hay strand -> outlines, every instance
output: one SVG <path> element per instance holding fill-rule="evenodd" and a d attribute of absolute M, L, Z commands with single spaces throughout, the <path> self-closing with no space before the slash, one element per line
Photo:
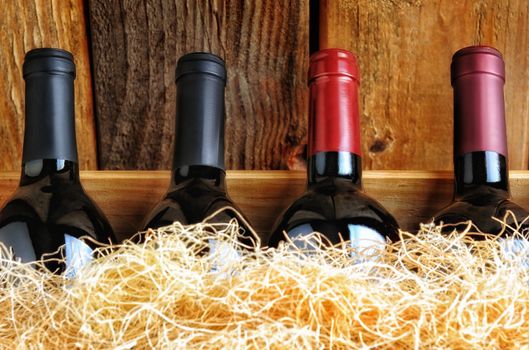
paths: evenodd
<path fill-rule="evenodd" d="M 529 243 L 520 233 L 506 239 L 485 235 L 481 241 L 472 240 L 468 234 L 474 230 L 470 224 L 465 231 L 442 235 L 439 227 L 424 225 L 417 234 L 401 232 L 402 240 L 382 249 L 376 247 L 363 251 L 356 251 L 345 243 L 329 249 L 311 248 L 310 253 L 300 248 L 299 242 L 288 242 L 277 249 L 250 251 L 236 240 L 240 233 L 235 220 L 228 224 L 173 225 L 148 233 L 141 244 L 125 243 L 117 247 L 98 248 L 98 257 L 80 271 L 78 279 L 56 276 L 37 266 L 13 261 L 6 247 L 0 248 L 0 349 L 147 349 L 264 349 L 376 348 L 381 349 L 517 349 L 529 347 L 529 274 L 528 269 Z M 313 245 L 321 239 L 316 235 L 304 239 L 305 245 Z M 213 252 L 205 255 L 213 239 L 218 241 Z"/>

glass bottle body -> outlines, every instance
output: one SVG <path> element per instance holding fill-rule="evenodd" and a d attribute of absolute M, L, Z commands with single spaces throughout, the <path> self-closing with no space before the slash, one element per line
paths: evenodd
<path fill-rule="evenodd" d="M 454 162 L 455 180 L 454 201 L 439 212 L 433 221 L 438 224 L 448 224 L 446 230 L 456 229 L 461 230 L 465 229 L 467 221 L 472 221 L 475 226 L 484 233 L 499 234 L 504 228 L 502 222 L 505 218 L 507 224 L 512 227 L 516 226 L 513 216 L 507 214 L 511 212 L 519 223 L 529 215 L 526 210 L 511 201 L 508 179 L 508 173 L 506 157 L 496 152 L 490 151 L 480 151 L 467 153 L 456 158 Z M 526 229 L 528 225 L 523 225 L 522 230 Z"/>
<path fill-rule="evenodd" d="M 316 232 L 321 233 L 330 244 L 337 244 L 348 240 L 356 248 L 361 248 L 376 244 L 385 244 L 389 238 L 392 242 L 398 240 L 398 225 L 396 221 L 383 206 L 363 192 L 361 184 L 361 161 L 359 156 L 348 152 L 320 152 L 309 158 L 308 190 L 287 209 L 276 226 L 269 240 L 269 246 L 276 247 L 285 237 L 285 233 L 290 239 Z"/>
<path fill-rule="evenodd" d="M 173 173 L 170 187 L 164 197 L 149 214 L 143 226 L 144 230 L 157 228 L 170 225 L 175 222 L 179 222 L 184 225 L 190 225 L 202 222 L 213 223 L 228 223 L 235 219 L 239 227 L 239 231 L 245 244 L 253 244 L 252 230 L 247 225 L 247 220 L 242 218 L 241 210 L 233 203 L 226 190 L 224 170 L 211 166 L 195 165 L 193 166 L 185 166 L 175 169 Z"/>
<path fill-rule="evenodd" d="M 97 245 L 93 240 L 104 243 L 108 243 L 116 241 L 109 223 L 98 207 L 85 192 L 79 180 L 78 166 L 76 162 L 58 159 L 42 159 L 28 162 L 24 165 L 19 187 L 6 204 L 0 213 L 0 240 L 11 249 L 15 257 L 24 262 L 29 262 L 45 258 L 47 268 L 55 272 L 68 271 L 73 274 L 92 258 L 92 252 Z M 55 254 L 63 244 L 62 255 Z M 47 259 L 63 257 L 64 261 Z M 82 236 L 90 239 L 81 240 Z"/>

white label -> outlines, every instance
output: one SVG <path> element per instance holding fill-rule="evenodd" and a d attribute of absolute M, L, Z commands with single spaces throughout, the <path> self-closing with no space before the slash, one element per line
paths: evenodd
<path fill-rule="evenodd" d="M 35 252 L 33 246 L 29 233 L 27 223 L 18 221 L 20 222 L 13 222 L 5 226 L 0 229 L 0 241 L 9 249 L 14 253 L 15 258 L 24 263 L 32 262 L 36 260 Z"/>
<path fill-rule="evenodd" d="M 383 236 L 378 232 L 369 227 L 361 225 L 357 225 L 349 224 L 348 226 L 350 234 L 351 244 L 352 247 L 360 251 L 364 250 L 368 248 L 375 248 L 375 247 L 379 249 L 384 247 L 386 242 Z"/>
<path fill-rule="evenodd" d="M 214 263 L 212 270 L 215 271 L 223 270 L 232 263 L 239 261 L 241 257 L 239 253 L 231 244 L 213 239 L 209 240 L 210 257 Z"/>
<path fill-rule="evenodd" d="M 522 259 L 523 265 L 525 267 L 529 267 L 529 242 L 523 240 L 511 238 L 507 238 L 505 239 L 501 239 L 501 244 L 502 250 L 506 258 L 510 260 L 515 260 Z"/>
<path fill-rule="evenodd" d="M 64 252 L 65 256 L 66 268 L 65 275 L 70 278 L 76 276 L 79 270 L 93 259 L 92 253 L 93 251 L 91 247 L 81 240 L 68 234 L 64 234 L 65 240 Z"/>
<path fill-rule="evenodd" d="M 369 227 L 357 224 L 350 224 L 347 226 L 349 232 L 342 233 L 343 240 L 348 240 L 351 247 L 355 249 L 356 252 L 362 252 L 362 255 L 366 255 L 369 256 L 375 254 L 379 250 L 384 248 L 386 242 L 384 238 L 381 234 Z M 310 224 L 302 224 L 290 230 L 288 234 L 296 247 L 302 250 L 313 250 L 320 244 L 315 240 L 298 239 L 315 231 Z"/>

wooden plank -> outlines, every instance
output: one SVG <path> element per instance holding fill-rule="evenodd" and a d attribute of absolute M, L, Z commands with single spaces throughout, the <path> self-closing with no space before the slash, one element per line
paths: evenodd
<path fill-rule="evenodd" d="M 89 2 L 92 34 L 96 101 L 99 137 L 100 165 L 105 169 L 169 169 L 171 161 L 175 104 L 174 70 L 177 58 L 184 53 L 194 51 L 208 51 L 225 58 L 228 68 L 226 138 L 226 162 L 228 168 L 263 169 L 292 168 L 299 164 L 306 132 L 306 113 L 308 106 L 306 95 L 306 76 L 308 57 L 308 0 L 292 0 L 279 7 L 275 0 L 255 1 L 197 1 L 193 0 L 124 2 L 99 0 Z"/>
<path fill-rule="evenodd" d="M 75 94 L 76 130 L 80 165 L 82 169 L 97 169 L 96 131 L 93 113 L 93 101 L 88 42 L 83 0 L 53 0 L 47 1 L 27 0 L 2 1 L 0 13 L 0 70 L 2 77 L 0 84 L 0 114 L 2 122 L 0 126 L 0 171 L 20 169 L 24 126 L 24 81 L 22 77 L 22 67 L 25 52 L 38 47 L 57 47 L 71 51 L 74 55 L 77 68 L 77 76 L 75 84 Z"/>
<path fill-rule="evenodd" d="M 527 169 L 529 157 L 529 2 L 525 0 L 472 0 L 466 1 L 422 0 L 391 1 L 387 0 L 320 0 L 320 47 L 339 47 L 351 50 L 358 55 L 362 76 L 361 95 L 364 159 L 365 168 L 373 169 L 450 169 L 452 165 L 452 94 L 449 69 L 452 54 L 461 47 L 477 44 L 493 45 L 502 52 L 506 61 L 507 80 L 505 88 L 508 142 L 510 154 L 510 168 L 515 169 Z"/>
<path fill-rule="evenodd" d="M 80 174 L 86 190 L 107 215 L 119 237 L 124 238 L 137 231 L 144 217 L 161 198 L 167 189 L 170 173 L 166 171 L 87 171 Z M 404 229 L 415 230 L 420 222 L 428 222 L 433 215 L 451 200 L 453 184 L 451 171 L 365 171 L 363 177 L 366 192 L 381 202 L 397 219 Z M 300 171 L 228 171 L 227 180 L 230 196 L 241 208 L 251 221 L 258 232 L 265 233 L 269 232 L 282 211 L 305 190 L 305 173 Z M 511 171 L 510 176 L 511 189 L 515 202 L 529 209 L 529 171 Z M 7 200 L 18 184 L 18 173 L 0 173 L 0 205 Z"/>

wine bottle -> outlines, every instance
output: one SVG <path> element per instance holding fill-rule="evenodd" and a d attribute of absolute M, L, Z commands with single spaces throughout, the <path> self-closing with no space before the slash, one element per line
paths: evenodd
<path fill-rule="evenodd" d="M 198 52 L 184 55 L 178 61 L 176 71 L 176 112 L 174 154 L 170 186 L 164 197 L 148 216 L 143 226 L 145 230 L 149 228 L 157 228 L 179 222 L 184 225 L 196 224 L 207 219 L 209 223 L 226 223 L 236 218 L 244 236 L 250 238 L 251 229 L 241 212 L 228 195 L 225 182 L 224 145 L 224 128 L 225 110 L 224 93 L 227 76 L 225 65 L 222 59 L 212 54 Z M 253 244 L 249 239 L 245 244 Z"/>
<path fill-rule="evenodd" d="M 497 234 L 502 231 L 502 224 L 492 218 L 504 219 L 506 212 L 511 211 L 520 222 L 528 216 L 527 211 L 511 201 L 508 176 L 505 113 L 503 88 L 505 81 L 505 68 L 501 53 L 492 47 L 482 46 L 472 46 L 461 49 L 453 55 L 451 67 L 451 82 L 454 93 L 454 169 L 455 181 L 453 201 L 435 216 L 434 223 L 448 224 L 446 230 L 464 229 L 469 219 L 482 232 Z M 509 215 L 507 224 L 513 225 L 513 217 Z"/>
<path fill-rule="evenodd" d="M 73 274 L 91 258 L 95 243 L 90 240 L 81 240 L 80 237 L 87 236 L 97 241 L 108 243 L 115 240 L 112 230 L 106 218 L 84 191 L 80 181 L 75 129 L 74 104 L 74 90 L 75 68 L 72 54 L 64 50 L 48 48 L 41 48 L 30 51 L 26 54 L 23 66 L 23 73 L 25 81 L 25 127 L 21 178 L 19 186 L 0 213 L 0 241 L 10 249 L 16 258 L 24 262 L 31 262 L 44 258 L 59 258 L 58 249 L 64 245 L 62 252 L 64 261 L 47 261 L 46 267 L 52 271 Z"/>
<path fill-rule="evenodd" d="M 269 239 L 268 246 L 275 247 L 287 236 L 292 239 L 315 232 L 320 232 L 329 243 L 335 244 L 349 240 L 354 247 L 361 248 L 375 244 L 380 245 L 386 243 L 388 238 L 393 241 L 398 240 L 398 225 L 395 219 L 376 201 L 364 193 L 362 186 L 362 175 L 358 94 L 359 82 L 359 73 L 354 55 L 346 50 L 336 49 L 323 49 L 310 56 L 309 81 L 310 96 L 308 148 L 308 190 L 288 208 L 279 220 Z"/>

